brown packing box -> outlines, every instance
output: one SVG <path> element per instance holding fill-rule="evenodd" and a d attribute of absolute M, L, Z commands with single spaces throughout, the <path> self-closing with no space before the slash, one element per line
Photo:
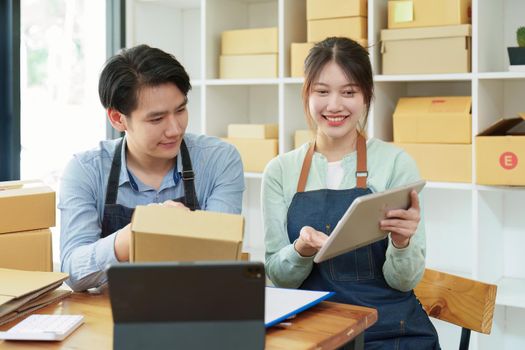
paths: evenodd
<path fill-rule="evenodd" d="M 478 184 L 497 185 L 525 186 L 525 113 L 520 113 L 520 118 L 504 119 L 500 120 L 484 131 L 479 134 L 476 138 L 476 175 Z"/>
<path fill-rule="evenodd" d="M 416 162 L 420 171 L 421 177 L 429 181 L 446 182 L 458 182 L 471 183 L 472 179 L 472 144 L 411 144 L 395 143 L 395 145 L 405 150 Z"/>
<path fill-rule="evenodd" d="M 307 20 L 324 19 L 328 18 L 349 17 L 358 16 L 367 17 L 367 0 L 307 0 L 306 8 L 307 16 Z"/>
<path fill-rule="evenodd" d="M 346 17 L 344 18 L 314 20 L 307 21 L 307 42 L 318 42 L 323 40 L 328 37 L 337 36 L 349 37 L 355 40 L 360 39 L 367 39 L 367 17 Z"/>
<path fill-rule="evenodd" d="M 467 73 L 471 71 L 471 25 L 464 25 L 403 29 L 387 29 L 381 31 L 381 48 L 383 63 L 382 74 L 422 74 L 445 73 Z"/>
<path fill-rule="evenodd" d="M 52 271 L 52 235 L 50 229 L 28 231 L 0 234 L 0 268 L 36 271 Z"/>
<path fill-rule="evenodd" d="M 222 33 L 221 46 L 221 51 L 222 55 L 234 55 L 257 54 L 261 54 L 278 53 L 278 31 L 277 27 L 270 27 L 268 28 L 261 28 L 245 29 L 226 31 Z"/>
<path fill-rule="evenodd" d="M 241 252 L 244 229 L 244 220 L 241 215 L 237 215 L 204 211 L 188 211 L 172 207 L 156 206 L 137 206 L 134 212 L 131 225 L 132 236 L 130 246 L 130 262 L 151 262 L 156 261 L 237 260 L 241 259 Z"/>
<path fill-rule="evenodd" d="M 314 132 L 309 129 L 305 129 L 303 130 L 296 130 L 294 136 L 294 148 L 297 148 L 306 143 L 307 143 L 311 142 L 314 138 Z"/>
<path fill-rule="evenodd" d="M 471 23 L 471 0 L 402 0 L 396 1 L 390 0 L 388 3 L 388 29 L 401 28 L 424 27 L 433 26 L 441 26 L 463 24 Z"/>
<path fill-rule="evenodd" d="M 314 43 L 291 43 L 290 68 L 290 77 L 304 77 L 304 62 L 310 50 L 314 45 Z M 365 39 L 355 39 L 362 47 L 368 48 L 368 41 Z"/>
<path fill-rule="evenodd" d="M 278 139 L 278 124 L 228 124 L 228 138 L 243 138 L 266 139 Z"/>
<path fill-rule="evenodd" d="M 24 231 L 47 228 L 55 226 L 55 192 L 49 187 L 38 181 L 10 181 L 6 182 L 0 182 L 0 211 L 1 215 L 0 224 L 0 233 Z"/>
<path fill-rule="evenodd" d="M 278 75 L 278 71 L 277 54 L 260 54 L 256 55 L 220 55 L 220 79 L 241 79 L 264 78 L 276 78 Z"/>
<path fill-rule="evenodd" d="M 263 172 L 268 162 L 278 155 L 278 139 L 253 139 L 231 138 L 225 138 L 224 141 L 233 144 L 239 152 L 243 163 L 244 172 Z"/>
<path fill-rule="evenodd" d="M 396 107 L 393 117 L 393 134 L 395 143 L 452 143 L 471 144 L 471 96 L 450 96 L 448 97 L 410 97 L 400 98 Z"/>
<path fill-rule="evenodd" d="M 0 309 L 0 325 L 4 324 L 24 315 L 41 308 L 53 302 L 61 299 L 72 293 L 70 290 L 58 289 L 64 280 L 68 279 L 68 274 L 56 272 L 46 272 L 26 271 L 14 269 L 8 269 L 0 268 Z"/>

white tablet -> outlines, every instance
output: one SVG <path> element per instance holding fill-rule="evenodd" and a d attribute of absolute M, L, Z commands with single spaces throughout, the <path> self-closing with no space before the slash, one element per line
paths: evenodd
<path fill-rule="evenodd" d="M 385 218 L 388 211 L 395 209 L 405 209 L 409 208 L 411 203 L 410 194 L 412 190 L 421 191 L 425 184 L 425 180 L 420 180 L 414 183 L 380 192 L 361 196 L 355 199 L 342 217 L 325 243 L 315 256 L 314 262 L 319 263 L 342 254 L 370 244 L 387 237 L 388 232 L 381 230 L 379 222 Z"/>

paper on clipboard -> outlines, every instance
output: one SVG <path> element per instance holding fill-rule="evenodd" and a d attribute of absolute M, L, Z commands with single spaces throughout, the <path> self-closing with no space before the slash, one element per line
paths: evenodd
<path fill-rule="evenodd" d="M 384 191 L 361 196 L 354 200 L 340 220 L 327 240 L 315 256 L 314 262 L 319 263 L 378 241 L 387 237 L 388 232 L 380 230 L 379 222 L 386 217 L 386 212 L 395 209 L 407 209 L 410 205 L 410 194 L 413 189 L 419 193 L 426 183 L 423 179 L 419 181 L 400 187 L 395 188 Z"/>
<path fill-rule="evenodd" d="M 275 325 L 309 308 L 310 308 L 334 295 L 334 292 L 314 291 L 294 289 L 286 289 L 282 288 L 266 287 L 265 294 L 265 327 L 267 328 Z"/>

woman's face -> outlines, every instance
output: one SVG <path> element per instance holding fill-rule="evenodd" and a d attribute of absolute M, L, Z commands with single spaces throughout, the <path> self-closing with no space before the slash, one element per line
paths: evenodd
<path fill-rule="evenodd" d="M 327 137 L 335 141 L 354 138 L 357 125 L 359 121 L 366 111 L 363 95 L 358 86 L 353 82 L 349 80 L 342 69 L 333 61 L 329 61 L 322 69 L 317 79 L 313 81 L 309 97 L 308 105 L 311 116 L 317 127 L 317 134 L 321 137 Z"/>

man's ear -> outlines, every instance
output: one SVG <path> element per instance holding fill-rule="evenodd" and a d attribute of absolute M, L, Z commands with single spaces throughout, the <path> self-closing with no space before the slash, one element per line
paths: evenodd
<path fill-rule="evenodd" d="M 108 118 L 111 124 L 117 131 L 122 132 L 126 131 L 127 129 L 126 116 L 121 113 L 115 109 L 111 108 L 108 108 L 107 111 Z"/>

